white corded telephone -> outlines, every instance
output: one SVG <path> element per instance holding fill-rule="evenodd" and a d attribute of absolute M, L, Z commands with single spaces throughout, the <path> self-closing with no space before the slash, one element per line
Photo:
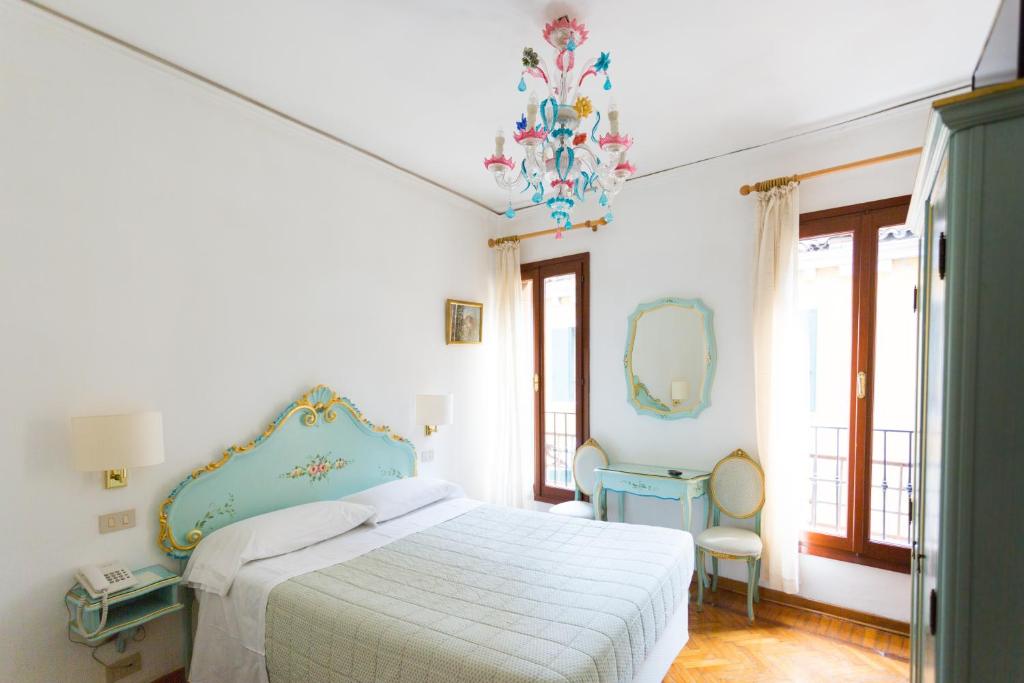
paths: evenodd
<path fill-rule="evenodd" d="M 92 637 L 104 628 L 108 614 L 108 597 L 110 593 L 114 593 L 134 586 L 137 582 L 135 576 L 124 565 L 115 562 L 104 566 L 82 566 L 76 574 L 76 579 L 92 598 L 102 598 L 102 609 L 100 622 L 97 628 L 91 632 L 86 632 L 82 624 L 83 605 L 79 604 L 77 611 L 77 628 L 82 635 L 87 638 Z"/>

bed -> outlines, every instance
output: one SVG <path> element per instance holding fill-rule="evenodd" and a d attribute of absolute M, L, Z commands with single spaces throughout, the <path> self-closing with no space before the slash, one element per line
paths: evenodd
<path fill-rule="evenodd" d="M 591 521 L 494 506 L 453 494 L 378 525 L 366 525 L 291 552 L 244 563 L 224 596 L 197 589 L 198 614 L 190 672 L 193 683 L 326 681 L 341 683 L 372 681 L 471 683 L 477 681 L 565 681 L 593 683 L 660 682 L 687 639 L 687 591 L 693 568 L 693 544 L 689 533 L 671 529 Z M 256 440 L 227 449 L 216 462 L 193 471 L 160 506 L 160 547 L 170 556 L 184 560 L 215 530 L 258 515 L 318 501 L 333 500 L 417 475 L 415 450 L 409 441 L 367 421 L 353 403 L 320 385 L 284 409 Z"/>

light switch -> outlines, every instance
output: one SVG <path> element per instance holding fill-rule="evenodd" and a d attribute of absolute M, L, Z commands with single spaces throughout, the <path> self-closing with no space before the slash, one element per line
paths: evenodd
<path fill-rule="evenodd" d="M 421 456 L 420 458 L 421 462 L 426 463 L 432 462 L 434 459 L 434 455 L 435 455 L 433 450 L 426 450 L 421 452 Z"/>
<path fill-rule="evenodd" d="M 135 508 L 128 510 L 105 514 L 99 516 L 99 529 L 100 533 L 107 533 L 131 528 L 135 526 Z"/>

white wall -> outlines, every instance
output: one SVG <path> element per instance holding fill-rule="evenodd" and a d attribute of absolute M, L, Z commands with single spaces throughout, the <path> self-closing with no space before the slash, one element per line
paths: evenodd
<path fill-rule="evenodd" d="M 444 298 L 486 299 L 491 258 L 484 244 L 493 215 L 460 200 L 13 1 L 0 0 L 0 432 L 0 515 L 4 519 L 0 577 L 0 681 L 102 681 L 103 673 L 85 648 L 67 643 L 62 598 L 77 565 L 118 558 L 135 567 L 163 560 L 156 546 L 158 504 L 188 471 L 217 457 L 224 447 L 254 437 L 283 406 L 320 381 L 355 400 L 368 417 L 412 438 L 421 451 L 428 442 L 412 421 L 416 392 L 454 392 L 457 422 L 428 440 L 438 459 L 423 469 L 455 477 L 479 497 L 483 483 L 463 474 L 486 446 L 485 347 L 443 345 Z M 73 471 L 69 455 L 68 417 L 140 409 L 162 410 L 166 435 L 166 463 L 131 471 L 127 489 L 103 491 L 98 474 Z M 169 616 L 152 624 L 142 644 L 143 671 L 126 682 L 148 681 L 180 666 L 181 619 Z M 97 514 L 135 507 L 139 526 L 129 531 L 99 536 Z"/>
<path fill-rule="evenodd" d="M 564 239 L 542 238 L 523 242 L 523 262 L 587 251 L 591 253 L 590 278 L 591 327 L 590 376 L 591 435 L 606 447 L 614 461 L 708 467 L 737 447 L 756 453 L 752 358 L 752 278 L 755 198 L 739 196 L 738 186 L 766 178 L 821 168 L 922 144 L 928 107 L 913 106 L 846 126 L 632 181 L 616 199 L 614 223 L 596 233 L 567 234 Z M 637 414 L 628 403 L 622 360 L 628 316 L 638 303 L 666 296 L 699 297 L 714 311 L 719 360 L 709 408 L 694 420 L 663 421 Z M 910 580 L 907 575 L 801 555 L 801 594 L 809 598 L 902 620 L 909 620 Z M 801 211 L 806 212 L 911 193 L 917 159 L 913 158 L 807 181 L 801 187 Z M 676 504 L 629 497 L 626 520 L 678 526 L 680 517 Z M 540 207 L 522 210 L 515 219 L 495 222 L 496 236 L 547 227 L 546 211 Z M 742 563 L 723 562 L 723 575 L 746 579 Z M 596 217 L 603 213 L 591 200 L 574 220 Z M 634 160 L 642 159 L 639 150 L 658 141 L 638 140 Z M 704 520 L 703 502 L 694 505 L 695 519 Z M 616 514 L 614 496 L 609 496 L 613 520 Z M 794 482 L 794 492 L 800 491 L 804 482 Z"/>

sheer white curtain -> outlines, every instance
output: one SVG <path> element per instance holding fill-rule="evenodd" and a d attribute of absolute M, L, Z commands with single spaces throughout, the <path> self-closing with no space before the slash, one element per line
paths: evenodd
<path fill-rule="evenodd" d="M 532 395 L 530 391 L 530 379 L 532 374 L 530 322 L 524 314 L 520 268 L 519 242 L 500 243 L 496 248 L 495 277 L 495 353 L 496 359 L 495 434 L 490 499 L 497 504 L 524 508 L 532 499 Z"/>
<path fill-rule="evenodd" d="M 765 544 L 761 570 L 770 587 L 792 593 L 798 592 L 798 557 L 806 474 L 804 469 L 807 436 L 807 368 L 797 296 L 797 249 L 799 238 L 799 196 L 797 183 L 791 183 L 758 194 L 754 302 L 754 356 L 756 417 L 758 456 L 766 476 L 766 501 L 762 515 L 762 533 Z"/>

